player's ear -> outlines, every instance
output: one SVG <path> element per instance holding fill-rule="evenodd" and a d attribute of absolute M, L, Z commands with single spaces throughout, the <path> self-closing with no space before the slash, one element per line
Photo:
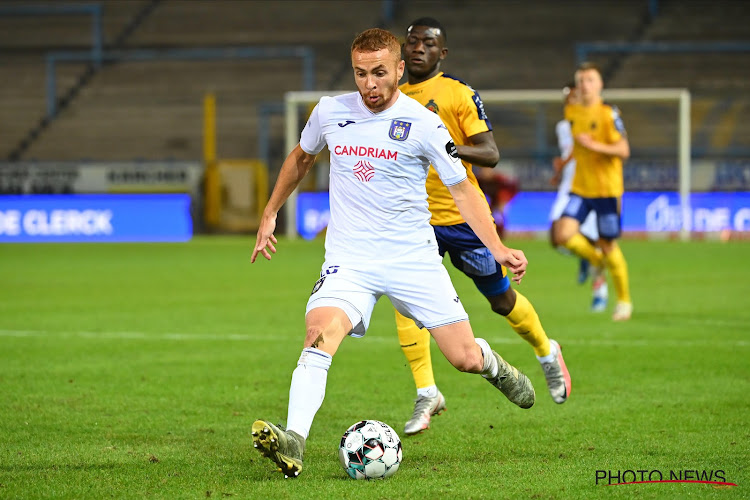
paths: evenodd
<path fill-rule="evenodd" d="M 442 48 L 441 51 L 440 55 L 440 59 L 441 61 L 444 60 L 447 55 L 448 51 L 448 48 Z"/>
<path fill-rule="evenodd" d="M 405 69 L 405 61 L 401 58 L 398 63 L 397 70 L 398 81 L 399 80 L 403 77 L 403 76 Z"/>

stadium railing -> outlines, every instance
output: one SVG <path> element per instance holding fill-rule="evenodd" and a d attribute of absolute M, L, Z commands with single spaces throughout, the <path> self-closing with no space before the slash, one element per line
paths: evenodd
<path fill-rule="evenodd" d="M 202 48 L 198 47 L 178 49 L 140 49 L 111 51 L 101 52 L 101 62 L 139 61 L 192 60 L 264 59 L 300 58 L 302 62 L 303 70 L 303 78 L 302 87 L 306 90 L 313 90 L 315 83 L 315 52 L 313 48 L 303 45 L 296 46 L 249 46 L 214 48 Z M 57 112 L 57 94 L 56 65 L 60 62 L 91 62 L 91 53 L 87 51 L 56 51 L 47 53 L 46 58 L 46 92 L 47 114 L 51 119 Z"/>
<path fill-rule="evenodd" d="M 37 5 L 13 5 L 0 7 L 0 17 L 27 16 L 54 16 L 85 15 L 91 16 L 91 42 L 92 44 L 87 61 L 91 61 L 97 66 L 101 65 L 102 60 L 103 48 L 102 15 L 102 5 L 97 3 L 92 4 L 59 4 Z"/>
<path fill-rule="evenodd" d="M 704 53 L 729 52 L 750 52 L 750 42 L 742 41 L 691 42 L 618 42 L 595 41 L 577 43 L 575 49 L 577 65 L 586 60 L 590 54 L 599 53 Z"/>

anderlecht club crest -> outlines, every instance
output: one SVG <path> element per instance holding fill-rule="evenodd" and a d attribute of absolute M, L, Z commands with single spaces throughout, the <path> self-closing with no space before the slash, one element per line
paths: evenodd
<path fill-rule="evenodd" d="M 389 137 L 394 140 L 401 141 L 405 141 L 408 137 L 411 125 L 411 122 L 407 122 L 398 120 L 393 120 L 389 132 Z"/>

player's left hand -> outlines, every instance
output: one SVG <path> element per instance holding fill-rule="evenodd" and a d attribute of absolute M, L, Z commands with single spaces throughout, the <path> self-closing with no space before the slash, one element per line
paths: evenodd
<path fill-rule="evenodd" d="M 518 284 L 520 284 L 522 279 L 525 274 L 528 262 L 523 251 L 515 249 L 507 248 L 504 256 L 496 260 L 514 274 L 512 280 Z"/>
<path fill-rule="evenodd" d="M 269 252 L 276 254 L 276 249 L 274 244 L 277 244 L 277 240 L 273 233 L 276 226 L 276 217 L 268 217 L 264 216 L 261 220 L 256 239 L 256 243 L 251 258 L 251 263 L 255 263 L 258 253 L 261 253 L 267 260 L 271 260 L 271 255 Z"/>

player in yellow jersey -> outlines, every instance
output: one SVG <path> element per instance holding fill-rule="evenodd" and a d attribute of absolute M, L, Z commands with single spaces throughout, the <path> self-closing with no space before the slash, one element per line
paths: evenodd
<path fill-rule="evenodd" d="M 450 193 L 440 180 L 434 168 L 430 167 L 426 183 L 431 220 L 441 255 L 448 253 L 453 265 L 472 279 L 479 290 L 487 298 L 493 311 L 506 317 L 512 328 L 531 345 L 544 370 L 550 393 L 557 404 L 565 402 L 571 391 L 570 378 L 558 343 L 548 338 L 532 305 L 525 297 L 511 288 L 506 269 L 498 264 L 461 216 Z M 499 155 L 490 124 L 478 94 L 465 83 L 440 71 L 440 66 L 447 54 L 445 28 L 433 18 L 420 18 L 409 25 L 403 49 L 408 81 L 400 86 L 400 90 L 439 115 L 454 140 L 458 155 L 462 160 L 470 182 L 481 192 L 476 178 L 472 171 L 472 165 L 493 168 L 498 161 Z M 421 432 L 429 427 L 431 416 L 445 410 L 445 399 L 435 384 L 430 355 L 430 336 L 427 330 L 418 328 L 412 320 L 395 313 L 400 343 L 412 370 L 418 393 L 412 418 L 405 424 L 405 434 L 410 435 Z M 489 205 L 486 214 L 491 218 Z"/>
<path fill-rule="evenodd" d="M 617 107 L 602 102 L 601 94 L 603 83 L 599 69 L 591 63 L 582 63 L 575 72 L 575 79 L 581 102 L 565 108 L 565 118 L 570 124 L 575 141 L 573 151 L 576 167 L 570 198 L 557 227 L 558 239 L 564 242 L 564 246 L 577 255 L 590 261 L 593 266 L 607 269 L 611 275 L 617 297 L 617 301 L 612 320 L 621 321 L 630 319 L 632 311 L 627 264 L 616 240 L 621 234 L 621 199 L 623 192 L 623 163 L 630 155 L 630 148 L 625 129 Z M 601 252 L 580 233 L 580 224 L 591 211 L 596 212 L 599 237 L 597 244 Z"/>

